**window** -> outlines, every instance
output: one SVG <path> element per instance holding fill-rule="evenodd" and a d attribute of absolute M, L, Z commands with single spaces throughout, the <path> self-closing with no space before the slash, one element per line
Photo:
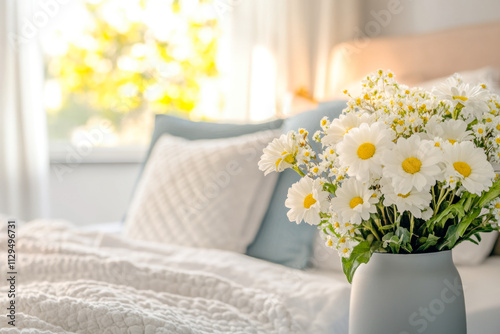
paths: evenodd
<path fill-rule="evenodd" d="M 154 113 L 167 113 L 185 116 L 189 114 L 202 118 L 215 115 L 223 109 L 222 89 L 218 89 L 217 47 L 219 30 L 216 10 L 210 0 L 77 0 L 64 2 L 52 16 L 53 20 L 41 34 L 46 67 L 45 100 L 51 147 L 71 143 L 76 146 L 80 141 L 94 139 L 91 145 L 107 147 L 144 145 L 149 141 Z"/>

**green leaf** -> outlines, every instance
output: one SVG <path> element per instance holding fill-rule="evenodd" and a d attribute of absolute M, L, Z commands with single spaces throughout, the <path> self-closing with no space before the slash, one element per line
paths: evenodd
<path fill-rule="evenodd" d="M 337 189 L 337 185 L 336 185 L 329 183 L 324 183 L 323 186 L 323 190 L 328 192 L 332 194 L 334 196 Z"/>
<path fill-rule="evenodd" d="M 468 228 L 481 212 L 481 208 L 479 207 L 468 214 L 466 218 L 459 223 L 460 224 L 450 226 L 445 236 L 445 240 L 443 244 L 439 246 L 439 250 L 448 249 L 452 249 L 462 237 L 464 235 Z"/>
<path fill-rule="evenodd" d="M 491 188 L 485 193 L 481 196 L 479 200 L 478 205 L 481 209 L 483 207 L 490 202 L 500 196 L 500 179 L 495 182 L 494 182 Z"/>
<path fill-rule="evenodd" d="M 452 249 L 455 244 L 456 244 L 458 239 L 459 239 L 458 229 L 459 225 L 453 225 L 448 228 L 448 229 L 446 234 L 444 238 L 444 242 L 438 247 L 439 250 Z"/>
<path fill-rule="evenodd" d="M 431 247 L 435 246 L 438 242 L 441 239 L 433 234 L 431 234 L 427 237 L 423 237 L 419 238 L 418 242 L 421 244 L 417 249 L 416 252 L 423 252 Z"/>
<path fill-rule="evenodd" d="M 343 270 L 346 276 L 349 283 L 351 283 L 355 272 L 360 265 L 368 262 L 372 255 L 376 250 L 380 249 L 381 243 L 380 241 L 376 241 L 371 244 L 367 241 L 364 241 L 355 246 L 349 258 L 342 258 Z"/>
<path fill-rule="evenodd" d="M 435 224 L 444 226 L 444 222 L 452 218 L 457 217 L 460 219 L 465 216 L 465 213 L 463 205 L 468 196 L 464 195 L 459 202 L 454 204 L 450 205 L 440 212 L 434 217 L 427 221 L 427 226 L 431 226 Z"/>

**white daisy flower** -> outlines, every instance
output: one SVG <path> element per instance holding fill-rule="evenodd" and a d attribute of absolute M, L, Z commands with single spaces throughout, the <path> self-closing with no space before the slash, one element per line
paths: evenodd
<path fill-rule="evenodd" d="M 486 137 L 487 133 L 487 127 L 485 124 L 479 123 L 474 125 L 473 124 L 472 128 L 477 138 L 482 138 Z"/>
<path fill-rule="evenodd" d="M 442 139 L 451 143 L 460 142 L 473 139 L 472 132 L 467 130 L 467 123 L 461 120 L 457 120 L 451 119 L 443 121 L 439 120 L 439 122 L 434 116 L 428 123 L 426 127 L 427 132 L 430 136 L 432 138 L 438 137 Z"/>
<path fill-rule="evenodd" d="M 346 258 L 350 257 L 351 254 L 355 246 L 356 246 L 360 243 L 350 238 L 343 237 L 339 239 L 338 244 L 338 252 L 340 256 Z"/>
<path fill-rule="evenodd" d="M 286 213 L 290 221 L 295 221 L 298 225 L 302 220 L 311 225 L 318 225 L 321 221 L 320 212 L 327 212 L 329 205 L 328 198 L 330 193 L 323 191 L 323 187 L 319 179 L 315 180 L 308 177 L 303 177 L 300 181 L 292 185 L 288 192 L 287 198 L 284 205 L 291 210 Z"/>
<path fill-rule="evenodd" d="M 363 123 L 368 122 L 370 119 L 369 115 L 365 113 L 360 114 L 353 112 L 341 115 L 332 121 L 329 127 L 325 132 L 325 135 L 322 139 L 322 143 L 325 145 L 335 145 L 341 141 L 344 137 L 351 129 L 356 128 Z"/>
<path fill-rule="evenodd" d="M 374 192 L 368 188 L 368 186 L 353 178 L 351 178 L 344 181 L 341 186 L 336 192 L 336 196 L 331 201 L 331 206 L 333 211 L 337 212 L 341 221 L 345 223 L 348 222 L 355 225 L 359 225 L 361 221 L 369 219 L 371 213 L 375 213 L 376 209 L 375 205 L 378 200 L 372 196 Z"/>
<path fill-rule="evenodd" d="M 320 165 L 315 164 L 308 167 L 308 169 L 309 173 L 313 176 L 316 176 L 320 175 L 323 171 Z"/>
<path fill-rule="evenodd" d="M 337 213 L 331 211 L 331 215 L 330 222 L 335 232 L 336 233 L 340 235 L 355 235 L 357 231 L 356 226 L 350 223 L 350 221 L 345 221 L 345 222 L 340 219 L 339 218 Z"/>
<path fill-rule="evenodd" d="M 497 225 L 500 221 L 500 198 L 497 198 L 490 203 L 490 207 L 494 216 L 495 221 L 496 219 Z"/>
<path fill-rule="evenodd" d="M 395 192 L 394 188 L 389 180 L 382 179 L 381 183 L 382 185 L 381 189 L 384 196 L 384 206 L 396 205 L 398 212 L 402 213 L 408 210 L 416 218 L 422 218 L 422 211 L 430 209 L 430 204 L 432 200 L 432 194 L 428 191 L 418 191 L 415 189 L 410 190 L 410 192 L 403 194 Z"/>
<path fill-rule="evenodd" d="M 352 177 L 356 177 L 359 181 L 366 182 L 373 177 L 377 178 L 381 176 L 382 170 L 381 159 L 383 154 L 394 145 L 392 141 L 393 137 L 393 132 L 385 128 L 383 123 L 376 122 L 370 125 L 363 123 L 357 128 L 351 130 L 338 145 L 338 149 L 339 159 L 341 166 L 348 167 L 348 175 Z"/>
<path fill-rule="evenodd" d="M 439 164 L 442 160 L 442 154 L 440 149 L 436 147 L 434 141 L 425 140 L 421 140 L 419 136 L 414 135 L 407 139 L 403 138 L 399 138 L 394 149 L 390 151 L 385 152 L 382 159 L 384 165 L 383 172 L 384 177 L 391 179 L 394 188 L 397 193 L 408 194 L 414 187 L 418 191 L 423 191 L 429 189 L 438 180 L 442 178 L 442 172 Z"/>
<path fill-rule="evenodd" d="M 322 118 L 320 122 L 321 129 L 324 131 L 325 130 L 330 126 L 331 122 L 329 121 L 328 116 L 327 118 L 326 116 Z"/>
<path fill-rule="evenodd" d="M 298 151 L 298 147 L 294 132 L 290 131 L 287 135 L 283 134 L 278 138 L 276 138 L 262 151 L 264 152 L 258 164 L 260 170 L 266 175 L 274 171 L 281 172 L 287 168 L 291 168 L 296 162 L 296 156 Z"/>
<path fill-rule="evenodd" d="M 337 244 L 337 238 L 334 236 L 330 235 L 326 235 L 325 238 L 325 246 L 330 247 L 332 247 Z"/>
<path fill-rule="evenodd" d="M 312 150 L 306 147 L 300 147 L 299 145 L 296 156 L 295 158 L 299 166 L 300 165 L 301 165 L 309 163 L 314 156 L 315 158 L 315 152 Z"/>
<path fill-rule="evenodd" d="M 453 145 L 445 145 L 443 148 L 444 162 L 446 166 L 445 171 L 445 178 L 454 177 L 458 178 L 466 190 L 471 193 L 479 195 L 485 190 L 490 188 L 495 175 L 492 165 L 488 161 L 483 149 L 475 147 L 473 143 L 468 141 Z"/>
<path fill-rule="evenodd" d="M 313 135 L 313 140 L 319 143 L 321 142 L 321 138 L 322 132 L 321 130 L 317 130 Z"/>
<path fill-rule="evenodd" d="M 464 111 L 474 115 L 480 115 L 484 112 L 488 112 L 488 106 L 489 94 L 487 90 L 483 89 L 480 85 L 474 86 L 464 83 L 459 75 L 455 74 L 444 82 L 433 89 L 433 93 L 440 99 L 448 100 L 452 105 L 454 107 L 460 104 L 464 106 Z"/>

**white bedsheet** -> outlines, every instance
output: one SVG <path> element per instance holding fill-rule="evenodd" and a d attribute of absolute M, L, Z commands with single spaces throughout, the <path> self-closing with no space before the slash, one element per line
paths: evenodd
<path fill-rule="evenodd" d="M 500 334 L 500 256 L 491 256 L 483 264 L 476 266 L 459 266 L 458 269 L 461 275 L 464 287 L 467 312 L 467 316 L 468 334 Z"/>
<path fill-rule="evenodd" d="M 77 229 L 60 222 L 34 222 L 23 227 L 18 236 L 17 250 L 20 255 L 18 304 L 24 307 L 18 308 L 17 329 L 10 329 L 1 322 L 0 333 L 17 333 L 20 328 L 46 328 L 53 332 L 105 333 L 134 333 L 150 333 L 156 325 L 164 329 L 164 333 L 223 333 L 228 330 L 219 323 L 233 318 L 231 333 L 314 333 L 347 334 L 350 288 L 341 272 L 309 270 L 305 272 L 288 268 L 234 253 L 157 245 L 126 240 L 119 237 L 120 223 L 113 223 Z M 500 334 L 500 256 L 490 258 L 480 266 L 458 267 L 464 283 L 469 334 Z M 113 321 L 92 317 L 88 310 L 109 314 Z M 215 282 L 223 282 L 226 292 L 218 294 Z M 1 253 L 5 251 L 5 234 L 3 230 L 0 237 Z M 69 311 L 67 299 L 71 300 L 79 306 Z M 5 305 L 6 297 L 4 293 L 0 297 L 0 305 Z M 118 316 L 112 312 L 113 307 L 120 310 Z M 0 290 L 5 291 L 5 286 L 2 280 Z"/>
<path fill-rule="evenodd" d="M 311 274 L 237 254 L 227 252 L 156 245 L 131 241 L 99 232 L 77 230 L 63 223 L 37 221 L 24 226 L 17 232 L 18 275 L 16 303 L 18 311 L 15 329 L 3 323 L 1 333 L 17 333 L 25 327 L 27 333 L 40 333 L 44 330 L 57 333 L 288 333 L 318 333 L 345 334 L 347 330 L 349 287 L 345 281 L 335 281 L 324 276 Z M 0 247 L 4 255 L 6 248 L 5 231 L 1 231 Z M 0 305 L 7 305 L 7 295 L 1 294 Z M 0 290 L 5 291 L 6 281 L 1 280 Z M 5 262 L 0 270 L 6 272 Z"/>

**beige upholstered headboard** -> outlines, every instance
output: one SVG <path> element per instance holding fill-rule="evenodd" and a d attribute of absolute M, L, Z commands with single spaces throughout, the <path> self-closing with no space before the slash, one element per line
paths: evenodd
<path fill-rule="evenodd" d="M 500 69 L 500 22 L 458 28 L 450 30 L 418 35 L 361 40 L 340 44 L 332 51 L 329 72 L 327 99 L 342 96 L 342 90 L 359 81 L 367 74 L 380 68 L 392 70 L 396 75 L 399 82 L 414 86 L 420 82 L 450 75 L 459 71 L 472 70 L 487 66 Z"/>

